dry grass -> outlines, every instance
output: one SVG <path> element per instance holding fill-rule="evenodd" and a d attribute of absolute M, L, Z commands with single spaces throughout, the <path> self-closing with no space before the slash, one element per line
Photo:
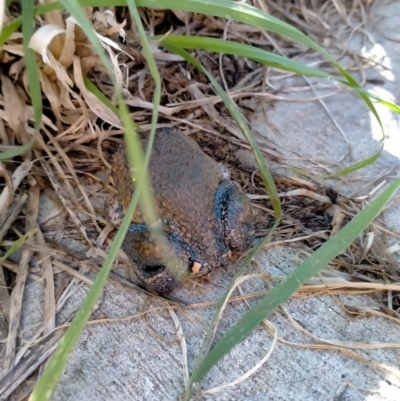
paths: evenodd
<path fill-rule="evenodd" d="M 115 114 L 85 88 L 83 77 L 87 75 L 100 91 L 112 100 L 112 86 L 83 34 L 71 21 L 64 21 L 59 11 L 37 18 L 37 26 L 55 25 L 67 29 L 61 36 L 55 28 L 40 28 L 33 46 L 38 53 L 50 49 L 48 65 L 39 56 L 40 80 L 44 93 L 42 134 L 32 150 L 19 157 L 0 163 L 1 188 L 0 199 L 0 248 L 3 253 L 24 233 L 33 233 L 23 246 L 21 253 L 0 261 L 0 327 L 3 341 L 1 357 L 4 377 L 0 382 L 0 394 L 14 393 L 14 400 L 23 399 L 35 382 L 37 369 L 54 349 L 68 320 L 55 331 L 57 315 L 81 283 L 91 284 L 88 272 L 100 267 L 111 241 L 111 228 L 104 219 L 101 205 L 115 192 L 108 180 L 110 153 L 114 143 L 122 139 L 119 121 Z M 172 126 L 194 136 L 206 153 L 229 167 L 233 178 L 252 199 L 258 214 L 257 236 L 264 236 L 272 223 L 273 215 L 260 178 L 253 164 L 238 157 L 239 151 L 248 149 L 239 130 L 233 123 L 220 98 L 215 96 L 204 76 L 176 57 L 155 50 L 155 57 L 164 82 L 158 127 Z M 387 235 L 400 236 L 378 221 L 354 244 L 328 267 L 326 276 L 303 287 L 295 296 L 376 293 L 390 307 L 380 310 L 352 308 L 351 313 L 379 315 L 399 323 L 399 276 L 392 254 L 395 250 L 387 247 L 384 240 Z M 288 243 L 299 248 L 299 256 L 311 253 L 360 210 L 368 196 L 347 198 L 320 184 L 295 177 L 275 177 L 283 208 L 282 222 L 269 246 Z M 368 37 L 365 20 L 373 2 L 357 0 L 352 2 L 276 1 L 253 0 L 253 4 L 293 24 L 337 54 L 349 71 L 357 72 L 363 80 L 365 68 L 378 63 L 350 52 L 345 45 L 356 31 Z M 152 108 L 153 83 L 137 40 L 137 33 L 124 7 L 112 11 L 86 10 L 98 32 L 119 46 L 107 48 L 132 114 L 132 119 L 144 129 L 149 128 Z M 193 34 L 223 37 L 262 47 L 304 62 L 315 62 L 321 68 L 328 68 L 306 49 L 276 36 L 238 23 L 230 23 L 216 18 L 163 11 L 140 10 L 149 34 L 165 34 L 173 25 L 175 34 Z M 32 135 L 33 111 L 26 93 L 21 35 L 17 32 L 0 49 L 1 78 L 0 113 L 0 152 L 8 151 L 27 143 Z M 255 112 L 254 99 L 265 108 L 285 98 L 279 90 L 282 80 L 291 75 L 243 59 L 197 51 L 197 58 L 220 80 L 248 116 Z M 22 338 L 20 320 L 28 273 L 44 286 L 43 323 L 30 338 Z M 262 149 L 266 158 L 280 162 L 280 153 L 265 144 Z M 109 276 L 135 291 L 140 289 L 126 278 L 114 272 Z M 341 350 L 353 348 L 354 344 L 327 344 L 319 346 Z M 229 302 L 237 302 L 264 294 L 264 292 L 233 297 Z M 185 308 L 207 307 L 216 303 L 205 301 Z M 127 267 L 126 257 L 121 250 L 118 263 Z M 124 30 L 128 44 L 123 44 L 118 37 Z M 307 91 L 311 88 L 307 85 L 292 90 Z M 19 9 L 13 8 L 13 16 L 19 15 Z M 172 302 L 173 308 L 179 308 L 179 302 Z M 347 350 L 348 355 L 357 357 L 353 351 Z M 14 17 L 6 15 L 5 23 Z"/>

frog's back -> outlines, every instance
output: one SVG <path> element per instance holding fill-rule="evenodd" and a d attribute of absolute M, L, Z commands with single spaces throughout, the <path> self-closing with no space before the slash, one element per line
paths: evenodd
<path fill-rule="evenodd" d="M 197 228 L 201 231 L 206 231 L 214 225 L 215 217 L 212 212 L 214 208 L 214 197 L 223 173 L 216 162 L 203 153 L 196 142 L 181 132 L 174 129 L 165 128 L 156 131 L 155 137 L 148 169 L 158 209 L 164 220 L 174 221 L 181 225 L 181 229 L 187 228 L 191 231 Z M 113 175 L 123 209 L 127 209 L 134 190 L 126 154 L 125 144 L 121 144 L 115 155 L 113 165 Z M 142 146 L 146 150 L 148 141 L 148 133 L 142 137 Z M 134 221 L 143 222 L 137 212 Z"/>
<path fill-rule="evenodd" d="M 213 219 L 212 215 L 214 198 L 222 173 L 216 162 L 203 153 L 196 142 L 179 131 L 170 129 L 165 129 L 157 132 L 149 165 L 149 171 L 155 195 L 160 207 L 167 218 L 170 213 L 170 218 L 181 223 L 187 222 L 193 230 L 195 225 L 208 219 Z"/>

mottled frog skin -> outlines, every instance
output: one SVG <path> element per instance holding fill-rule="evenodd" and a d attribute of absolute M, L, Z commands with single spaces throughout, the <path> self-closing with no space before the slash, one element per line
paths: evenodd
<path fill-rule="evenodd" d="M 215 161 L 203 153 L 196 142 L 178 130 L 165 128 L 157 130 L 148 169 L 157 208 L 165 234 L 182 264 L 188 268 L 189 272 L 197 276 L 208 274 L 213 268 L 225 264 L 232 250 L 242 252 L 249 248 L 254 236 L 254 217 L 250 200 L 229 180 Z M 151 239 L 139 209 L 135 213 L 122 247 L 132 262 L 132 266 L 143 285 L 149 290 L 159 293 L 167 293 L 179 286 L 179 282 L 169 274 L 166 268 L 162 265 L 160 252 Z M 127 209 L 135 189 L 132 181 L 124 142 L 115 153 L 112 165 L 112 175 L 118 194 L 116 200 L 107 204 L 106 211 L 111 223 L 118 226 L 122 216 Z M 142 145 L 146 148 L 148 133 L 142 137 Z"/>

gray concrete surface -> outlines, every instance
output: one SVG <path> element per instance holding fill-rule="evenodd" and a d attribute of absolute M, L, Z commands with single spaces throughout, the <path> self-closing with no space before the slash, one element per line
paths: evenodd
<path fill-rule="evenodd" d="M 53 396 L 52 401 L 179 400 L 184 389 L 181 361 L 182 352 L 176 337 L 174 324 L 168 312 L 162 311 L 134 320 L 117 323 L 103 323 L 86 328 L 70 359 Z M 251 378 L 236 386 L 215 395 L 198 395 L 195 399 L 211 401 L 238 400 L 385 401 L 400 399 L 400 378 L 386 371 L 376 368 L 335 351 L 308 349 L 279 343 L 269 359 Z M 368 156 L 379 148 L 379 133 L 369 111 L 354 93 L 343 93 L 325 100 L 326 105 L 347 136 L 352 152 L 342 160 L 349 148 L 320 103 L 275 102 L 268 110 L 266 121 L 260 109 L 251 120 L 260 140 L 263 136 L 273 143 L 291 164 L 310 168 L 314 163 L 294 159 L 304 157 L 323 163 L 337 163 L 332 169 L 350 164 Z M 330 296 L 305 299 L 292 299 L 285 305 L 289 312 L 305 329 L 322 338 L 352 341 L 376 341 L 400 343 L 399 326 L 383 318 L 350 317 Z M 379 26 L 398 41 L 389 41 L 376 29 L 371 31 L 375 44 L 366 43 L 364 51 L 370 54 L 385 52 L 384 62 L 391 70 L 372 69 L 367 72 L 367 77 L 384 79 L 384 86 L 367 85 L 368 90 L 400 103 L 400 54 L 399 50 L 400 30 L 400 3 L 393 4 L 380 6 L 374 11 L 380 20 Z M 271 343 L 271 336 L 260 327 L 239 345 L 208 374 L 202 384 L 204 390 L 226 383 L 242 375 L 263 357 Z M 384 153 L 374 165 L 353 175 L 356 179 L 341 182 L 331 180 L 331 184 L 347 194 L 365 186 L 371 178 L 386 173 L 389 179 L 398 174 L 400 162 L 400 118 L 379 106 L 388 136 Z M 113 318 L 126 316 L 163 303 L 126 289 L 115 282 L 107 285 L 99 307 L 94 315 Z M 177 311 L 187 341 L 190 370 L 214 310 L 209 308 L 187 312 Z M 194 302 L 219 299 L 228 281 L 233 275 L 232 269 L 223 269 L 213 272 L 203 289 L 183 289 L 173 294 L 179 298 Z M 280 275 L 293 269 L 298 263 L 296 251 L 287 247 L 276 247 L 258 256 L 258 260 L 267 273 Z M 279 310 L 270 317 L 281 338 L 298 343 L 309 343 L 314 341 L 295 330 L 283 313 Z M 400 349 L 357 350 L 360 354 L 400 370 Z M 217 337 L 246 311 L 244 303 L 229 306 L 223 319 Z M 376 298 L 338 296 L 340 300 L 348 304 L 369 306 L 378 305 Z M 385 217 L 388 224 L 400 232 L 400 206 L 393 205 Z M 77 307 L 86 291 L 85 286 L 65 305 L 72 310 Z M 303 77 L 287 80 L 286 85 L 304 85 Z M 263 288 L 263 284 L 255 280 L 245 285 L 252 290 Z M 358 52 L 362 45 L 361 38 L 356 35 L 351 45 Z M 270 122 L 280 132 L 279 137 L 268 128 Z M 313 96 L 310 92 L 285 96 Z M 282 172 L 280 165 L 272 164 L 275 171 Z M 400 253 L 393 255 L 400 261 Z"/>

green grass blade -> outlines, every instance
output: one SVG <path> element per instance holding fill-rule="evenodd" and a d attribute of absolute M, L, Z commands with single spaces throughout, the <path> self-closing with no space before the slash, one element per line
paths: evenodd
<path fill-rule="evenodd" d="M 21 25 L 22 23 L 22 18 L 20 17 L 11 22 L 4 26 L 0 33 L 0 46 L 4 45 L 6 42 L 14 32 L 16 32 Z"/>
<path fill-rule="evenodd" d="M 138 185 L 131 203 L 128 209 L 101 270 L 78 311 L 71 325 L 61 341 L 59 345 L 38 382 L 30 398 L 31 401 L 40 401 L 49 399 L 69 357 L 70 354 L 87 322 L 92 309 L 101 293 L 113 262 L 125 236 L 138 201 L 142 188 L 144 192 L 146 202 L 146 211 L 152 207 L 155 209 L 151 202 L 152 198 L 147 184 L 146 169 L 144 165 L 139 141 L 127 108 L 119 91 L 117 91 L 117 97 L 119 104 L 119 110 L 117 114 L 121 117 L 125 130 L 125 137 L 129 147 L 134 149 L 134 159 L 132 165 L 138 167 L 135 171 Z M 91 42 L 107 69 L 113 82 L 115 83 L 115 78 L 109 62 L 95 33 L 89 22 L 76 1 L 61 1 L 71 14 L 72 14 Z"/>
<path fill-rule="evenodd" d="M 83 75 L 83 79 L 85 87 L 93 94 L 104 104 L 117 115 L 119 115 L 119 109 L 106 97 L 88 77 L 84 76 Z"/>
<path fill-rule="evenodd" d="M 72 322 L 66 333 L 61 340 L 56 350 L 50 359 L 42 375 L 39 379 L 29 399 L 31 401 L 45 401 L 49 400 L 59 378 L 78 339 L 86 324 L 97 301 L 100 296 L 115 258 L 131 222 L 131 217 L 136 207 L 139 197 L 139 191 L 136 191 L 133 197 L 128 210 L 117 233 L 104 263 L 95 280 Z"/>
<path fill-rule="evenodd" d="M 22 146 L 17 147 L 14 149 L 4 152 L 0 152 L 0 161 L 3 160 L 11 159 L 15 157 L 23 154 L 29 150 L 30 149 L 31 149 L 37 137 L 38 133 L 36 132 L 28 143 Z"/>
<path fill-rule="evenodd" d="M 216 38 L 188 36 L 174 35 L 169 35 L 165 36 L 156 36 L 152 39 L 159 41 L 162 46 L 172 46 L 187 49 L 202 49 L 211 52 L 215 52 L 245 57 L 265 65 L 269 65 L 276 68 L 300 74 L 330 79 L 338 79 L 333 76 L 317 69 L 310 67 L 274 53 L 249 45 L 231 41 Z"/>
<path fill-rule="evenodd" d="M 119 115 L 119 109 L 108 99 L 88 77 L 84 76 L 83 79 L 86 89 L 87 89 L 94 95 L 106 106 L 111 110 L 117 115 Z M 133 121 L 132 121 L 135 131 L 140 131 L 142 130 L 140 126 Z"/>
<path fill-rule="evenodd" d="M 376 153 L 368 158 L 356 163 L 337 172 L 331 175 L 332 177 L 336 176 L 336 177 L 348 174 L 357 170 L 364 168 L 373 163 L 379 158 L 382 153 L 384 148 L 383 144 L 382 144 L 380 150 Z M 382 140 L 381 140 L 381 144 L 384 141 Z M 325 177 L 328 178 L 330 177 Z"/>
<path fill-rule="evenodd" d="M 344 80 L 315 68 L 310 67 L 290 59 L 250 45 L 240 43 L 216 38 L 187 36 L 179 35 L 169 35 L 167 36 L 156 36 L 151 39 L 160 40 L 161 45 L 170 45 L 187 49 L 200 49 L 208 51 L 241 56 L 255 61 L 259 63 L 269 65 L 281 69 L 308 76 L 312 76 L 334 80 L 353 89 L 361 95 L 366 103 L 371 107 L 370 97 L 377 101 L 396 112 L 400 113 L 400 107 L 384 100 L 360 87 L 355 79 L 349 75 L 338 63 L 337 66 L 341 73 L 347 79 Z M 379 117 L 375 111 L 374 115 L 379 121 Z"/>
<path fill-rule="evenodd" d="M 160 39 L 160 44 L 167 48 L 171 48 L 174 53 L 178 48 L 197 49 L 203 49 L 207 51 L 218 52 L 245 57 L 261 63 L 285 70 L 294 72 L 300 74 L 314 76 L 334 80 L 351 87 L 357 91 L 374 114 L 382 128 L 382 125 L 378 114 L 364 90 L 358 87 L 356 82 L 349 74 L 348 79 L 351 83 L 348 82 L 316 69 L 301 64 L 286 58 L 255 47 L 230 41 L 215 38 L 169 35 L 165 37 L 158 36 L 153 39 Z M 334 173 L 323 177 L 324 178 L 348 174 L 373 163 L 379 158 L 383 150 L 383 138 L 382 136 L 380 150 L 375 154 L 362 161 L 349 166 Z M 343 70 L 344 75 L 348 73 Z"/>
<path fill-rule="evenodd" d="M 151 128 L 146 153 L 144 157 L 141 148 L 141 144 L 137 135 L 129 136 L 125 136 L 130 162 L 137 179 L 137 185 L 140 189 L 141 195 L 140 204 L 146 224 L 149 228 L 152 236 L 158 247 L 163 250 L 163 263 L 171 274 L 179 280 L 183 279 L 188 270 L 183 266 L 173 251 L 172 247 L 166 238 L 159 218 L 156 212 L 156 204 L 152 192 L 148 175 L 147 168 L 155 135 L 155 131 L 158 120 L 158 113 L 161 95 L 161 79 L 153 56 L 138 12 L 134 0 L 128 0 L 129 9 L 137 27 L 149 69 L 155 82 L 155 89 L 153 99 L 154 106 L 152 115 Z M 126 107 L 124 103 L 120 103 L 120 108 Z"/>
<path fill-rule="evenodd" d="M 284 302 L 302 285 L 314 276 L 320 271 L 339 254 L 343 252 L 357 237 L 379 214 L 385 206 L 394 195 L 400 186 L 400 178 L 397 178 L 382 194 L 363 210 L 359 213 L 343 228 L 333 237 L 329 241 L 324 244 L 309 257 L 291 274 L 281 283 L 275 287 L 230 329 L 226 333 L 218 342 L 192 375 L 192 382 L 197 383 L 204 377 L 211 368 L 237 344 L 241 341 L 278 307 Z"/>
<path fill-rule="evenodd" d="M 70 326 L 53 355 L 50 359 L 29 400 L 36 401 L 48 400 L 50 397 L 74 347 L 90 316 L 92 310 L 102 291 L 113 262 L 122 243 L 129 226 L 131 222 L 131 218 L 135 209 L 139 198 L 140 191 L 138 188 L 135 193 L 120 227 L 104 263 L 87 295 L 84 300 Z M 87 19 L 80 6 L 77 0 L 61 1 L 74 17 L 89 39 L 98 55 L 104 64 L 114 84 L 116 84 L 115 77 L 113 71 L 93 28 Z M 126 108 L 120 108 L 119 114 L 123 122 L 126 135 L 130 136 L 135 134 L 132 121 Z M 117 97 L 121 99 L 120 93 L 117 87 Z"/>
<path fill-rule="evenodd" d="M 38 68 L 36 58 L 36 54 L 33 50 L 29 48 L 29 43 L 34 31 L 34 21 L 33 2 L 28 0 L 22 1 L 23 40 L 23 44 L 25 59 L 28 81 L 30 100 L 31 98 L 32 105 L 34 112 L 34 118 L 35 122 L 34 127 L 36 133 L 38 133 L 40 129 L 42 116 L 42 99 Z"/>
<path fill-rule="evenodd" d="M 42 100 L 40 82 L 38 76 L 38 69 L 35 52 L 29 48 L 29 43 L 34 31 L 33 19 L 34 13 L 34 9 L 33 2 L 29 1 L 22 1 L 22 14 L 21 21 L 23 21 L 23 44 L 28 81 L 28 86 L 34 114 L 34 134 L 28 143 L 15 149 L 5 152 L 0 153 L 0 160 L 10 159 L 23 154 L 30 149 L 31 149 L 39 133 L 42 119 Z M 9 29 L 5 26 L 1 33 L 3 36 L 4 31 Z"/>
<path fill-rule="evenodd" d="M 207 14 L 216 16 L 241 22 L 273 32 L 303 44 L 318 52 L 333 64 L 343 76 L 351 87 L 355 89 L 359 95 L 365 102 L 377 119 L 382 131 L 382 141 L 384 137 L 384 130 L 378 114 L 375 108 L 365 92 L 359 85 L 355 79 L 343 69 L 337 61 L 324 49 L 299 30 L 286 23 L 275 18 L 254 7 L 242 3 L 223 0 L 210 4 L 208 0 L 187 0 L 183 2 L 179 0 L 165 0 L 166 3 L 165 8 L 178 9 Z M 164 0 L 159 0 L 158 2 L 160 7 Z M 392 109 L 399 108 L 395 105 L 392 105 Z M 390 102 L 384 102 L 385 105 Z"/>
<path fill-rule="evenodd" d="M 17 31 L 22 24 L 22 17 L 17 17 L 13 21 L 6 25 L 0 33 L 0 48 L 8 40 L 13 33 Z M 58 2 L 54 2 L 49 4 L 38 6 L 34 8 L 34 16 L 43 14 L 52 11 L 61 9 L 62 5 Z M 32 5 L 34 3 L 31 1 Z M 31 22 L 33 23 L 33 19 Z"/>
<path fill-rule="evenodd" d="M 244 272 L 247 266 L 251 263 L 253 259 L 263 248 L 270 240 L 280 221 L 281 220 L 277 219 L 267 236 L 256 246 L 251 250 L 241 264 L 238 270 L 225 290 L 217 306 L 213 320 L 210 324 L 208 331 L 196 358 L 193 371 L 195 371 L 206 357 L 212 345 L 219 318 L 221 315 L 221 311 L 236 281 Z M 188 386 L 185 390 L 184 401 L 189 401 L 191 394 L 194 381 L 193 376 L 191 376 L 189 381 Z"/>
<path fill-rule="evenodd" d="M 207 76 L 216 91 L 221 98 L 244 135 L 249 144 L 252 148 L 257 164 L 261 172 L 261 175 L 267 192 L 269 196 L 277 219 L 280 219 L 281 209 L 278 194 L 271 174 L 265 162 L 265 160 L 247 124 L 240 111 L 236 105 L 211 74 L 208 70 L 203 67 L 194 57 L 184 50 L 178 47 L 164 45 L 165 48 L 174 53 L 179 55 L 197 68 Z"/>
<path fill-rule="evenodd" d="M 35 228 L 23 235 L 14 242 L 13 244 L 0 259 L 0 264 L 4 261 L 8 259 L 8 257 L 18 250 L 24 244 L 26 240 L 32 236 L 37 232 L 38 228 Z"/>
<path fill-rule="evenodd" d="M 222 99 L 252 148 L 267 192 L 270 198 L 275 214 L 276 219 L 274 225 L 267 236 L 252 250 L 242 263 L 238 271 L 226 290 L 217 308 L 213 321 L 210 326 L 197 358 L 194 370 L 196 371 L 203 362 L 211 346 L 214 335 L 217 322 L 221 310 L 233 286 L 235 281 L 244 271 L 254 257 L 270 239 L 272 235 L 279 223 L 281 214 L 281 207 L 279 197 L 271 174 L 266 164 L 263 156 L 257 144 L 254 139 L 245 119 L 236 105 L 211 74 L 193 57 L 183 49 L 172 46 L 164 46 L 170 51 L 181 56 L 205 74 L 209 79 L 215 90 Z M 195 377 L 192 375 L 185 393 L 184 401 L 189 401 Z"/>

